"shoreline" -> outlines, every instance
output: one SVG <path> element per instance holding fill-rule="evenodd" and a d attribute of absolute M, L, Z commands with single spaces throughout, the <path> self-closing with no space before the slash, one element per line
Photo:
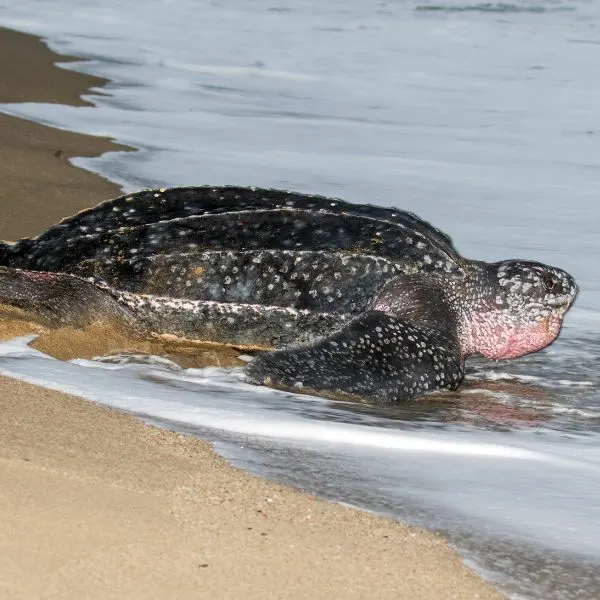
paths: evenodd
<path fill-rule="evenodd" d="M 271 598 L 462 598 L 497 599 L 503 597 L 468 568 L 441 536 L 389 519 L 324 501 L 292 488 L 255 477 L 230 465 L 199 439 L 146 425 L 139 419 L 84 400 L 0 376 L 0 473 L 5 483 L 0 491 L 0 517 L 3 521 L 0 589 L 7 598 L 37 598 L 43 595 L 105 599 L 109 597 L 146 598 Z M 0 113 L 4 188 L 0 194 L 0 240 L 35 235 L 63 217 L 119 194 L 120 188 L 97 175 L 72 166 L 65 158 L 127 149 L 108 140 L 53 129 Z M 53 53 L 37 37 L 0 28 L 0 49 L 8 59 L 0 75 L 0 102 L 44 101 L 82 104 L 81 96 L 106 81 L 55 67 L 53 63 L 70 59 Z M 0 339 L 17 335 L 10 325 L 0 332 Z"/>
<path fill-rule="evenodd" d="M 64 131 L 8 115 L 0 111 L 0 177 L 3 183 L 0 189 L 0 240 L 13 240 L 37 235 L 67 216 L 121 194 L 121 188 L 99 175 L 72 165 L 68 159 L 78 156 L 91 157 L 114 151 L 134 150 L 105 138 Z M 37 37 L 0 27 L 0 54 L 6 59 L 0 62 L 0 103 L 40 102 L 65 104 L 84 107 L 93 105 L 80 97 L 92 88 L 97 96 L 106 79 L 62 69 L 53 65 L 58 62 L 72 62 L 77 59 L 54 53 Z"/>

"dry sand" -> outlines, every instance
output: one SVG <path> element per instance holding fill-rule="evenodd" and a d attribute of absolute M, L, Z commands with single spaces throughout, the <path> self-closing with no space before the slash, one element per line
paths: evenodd
<path fill-rule="evenodd" d="M 114 598 L 323 598 L 490 599 L 502 597 L 470 571 L 440 537 L 393 521 L 322 501 L 288 487 L 267 482 L 230 467 L 203 441 L 147 426 L 132 417 L 94 405 L 86 401 L 0 377 L 0 597 L 8 599 L 59 598 L 109 599 Z M 0 166 L 3 183 L 0 199 L 0 237 L 13 238 L 37 233 L 61 217 L 119 193 L 115 186 L 94 175 L 70 166 L 64 157 L 90 155 L 116 148 L 107 140 L 68 133 L 0 115 Z M 32 101 L 81 103 L 78 96 L 103 81 L 53 68 L 54 61 L 67 59 L 55 55 L 34 37 L 0 29 L 0 102 Z M 4 336 L 36 329 L 24 321 L 3 325 Z"/>

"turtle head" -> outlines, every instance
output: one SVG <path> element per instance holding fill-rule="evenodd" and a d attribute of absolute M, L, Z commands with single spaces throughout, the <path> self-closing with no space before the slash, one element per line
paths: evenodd
<path fill-rule="evenodd" d="M 510 260 L 486 265 L 477 273 L 473 296 L 461 318 L 461 345 L 464 355 L 479 353 L 491 359 L 510 359 L 540 350 L 554 341 L 560 332 L 563 317 L 574 301 L 578 288 L 573 278 L 563 270 L 532 261 Z"/>

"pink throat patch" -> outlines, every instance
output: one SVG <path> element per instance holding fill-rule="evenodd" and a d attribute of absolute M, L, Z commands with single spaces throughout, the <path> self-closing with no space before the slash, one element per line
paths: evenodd
<path fill-rule="evenodd" d="M 555 340 L 561 330 L 562 318 L 557 315 L 551 315 L 538 322 L 517 325 L 514 321 L 499 311 L 474 314 L 469 322 L 461 333 L 461 346 L 463 357 L 475 354 L 480 354 L 490 359 L 497 360 L 512 359 L 541 350 Z"/>

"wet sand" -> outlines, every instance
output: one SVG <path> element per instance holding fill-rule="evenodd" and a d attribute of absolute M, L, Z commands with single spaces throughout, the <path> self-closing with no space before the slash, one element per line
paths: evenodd
<path fill-rule="evenodd" d="M 470 571 L 441 537 L 397 522 L 322 501 L 294 489 L 267 482 L 231 467 L 200 440 L 151 427 L 132 417 L 77 398 L 0 377 L 0 521 L 0 595 L 6 599 L 61 598 L 315 598 L 493 599 L 502 597 Z M 70 166 L 68 156 L 88 156 L 117 149 L 109 140 L 72 134 L 0 115 L 0 166 L 3 182 L 0 198 L 0 238 L 10 239 L 36 234 L 60 218 L 118 194 L 118 188 L 98 176 Z M 100 87 L 104 81 L 60 70 L 51 65 L 66 58 L 56 56 L 34 37 L 0 29 L 0 49 L 5 59 L 0 67 L 0 102 L 37 101 L 78 104 L 89 86 Z M 5 312 L 0 323 L 0 338 L 41 329 L 17 313 Z"/>
<path fill-rule="evenodd" d="M 109 151 L 125 151 L 130 149 L 116 144 L 106 138 L 87 136 L 42 126 L 0 113 L 0 239 L 10 240 L 37 235 L 61 219 L 119 194 L 120 188 L 93 173 L 72 167 L 67 160 L 72 157 L 96 156 Z M 81 99 L 81 95 L 104 85 L 107 80 L 56 68 L 53 63 L 74 62 L 72 58 L 56 54 L 32 36 L 0 28 L 0 103 L 40 102 L 86 106 L 91 104 Z"/>

